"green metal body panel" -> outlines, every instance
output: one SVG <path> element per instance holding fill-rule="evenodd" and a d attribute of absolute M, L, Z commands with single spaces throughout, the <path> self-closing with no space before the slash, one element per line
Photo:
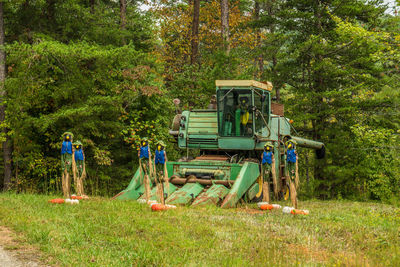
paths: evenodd
<path fill-rule="evenodd" d="M 220 149 L 227 150 L 254 150 L 255 146 L 255 141 L 253 138 L 243 137 L 220 137 L 218 140 L 218 145 Z"/>
<path fill-rule="evenodd" d="M 259 170 L 259 165 L 255 163 L 249 162 L 245 162 L 236 180 L 227 196 L 225 198 L 221 206 L 221 207 L 226 208 L 230 208 L 234 207 L 247 191 L 255 182 L 260 173 Z"/>
<path fill-rule="evenodd" d="M 170 204 L 174 204 L 185 205 L 189 204 L 203 191 L 204 187 L 201 185 L 197 183 L 187 183 L 180 189 L 171 194 L 166 201 L 166 203 Z"/>
<path fill-rule="evenodd" d="M 169 177 L 172 175 L 173 171 L 173 165 L 172 163 L 174 162 L 167 162 L 166 164 L 167 168 L 168 176 Z"/>
<path fill-rule="evenodd" d="M 189 148 L 210 149 L 214 149 L 218 148 L 218 125 L 217 114 L 215 110 L 202 110 L 200 111 L 192 111 L 190 112 L 186 111 L 181 114 L 185 119 L 181 121 L 181 125 L 179 131 L 181 134 L 178 138 L 178 146 L 181 148 L 187 147 Z"/>
<path fill-rule="evenodd" d="M 127 190 L 133 190 L 140 186 L 141 185 L 140 180 L 141 176 L 140 178 L 140 172 L 139 168 L 138 168 L 135 173 L 132 180 L 131 181 L 126 189 Z"/>
<path fill-rule="evenodd" d="M 255 182 L 249 189 L 246 194 L 246 200 L 249 201 L 253 200 L 256 196 L 256 195 L 259 191 L 259 186 L 258 182 Z"/>
<path fill-rule="evenodd" d="M 119 194 L 116 198 L 116 199 L 123 200 L 136 200 L 140 198 L 144 193 L 144 185 L 140 185 L 137 189 L 126 190 L 120 193 Z"/>
<path fill-rule="evenodd" d="M 179 187 L 177 187 L 171 183 L 169 183 L 169 187 L 167 187 L 167 185 L 164 181 L 164 191 L 167 195 L 168 196 L 169 196 L 174 192 L 179 189 L 177 188 Z"/>
<path fill-rule="evenodd" d="M 193 206 L 200 205 L 216 205 L 221 201 L 222 201 L 229 191 L 229 189 L 222 185 L 213 184 L 207 191 L 201 193 L 194 201 L 192 204 Z"/>
<path fill-rule="evenodd" d="M 116 199 L 123 200 L 131 199 L 135 200 L 139 198 L 144 191 L 144 189 L 142 186 L 139 168 L 138 168 L 130 182 L 127 188 L 121 192 L 116 196 Z"/>

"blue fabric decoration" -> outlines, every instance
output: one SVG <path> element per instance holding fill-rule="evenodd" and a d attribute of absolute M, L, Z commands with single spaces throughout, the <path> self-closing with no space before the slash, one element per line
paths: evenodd
<path fill-rule="evenodd" d="M 297 155 L 296 157 L 295 150 L 293 149 L 288 149 L 287 152 L 287 162 L 290 162 L 295 163 L 297 159 Z"/>
<path fill-rule="evenodd" d="M 269 163 L 267 164 L 272 164 L 272 157 L 273 153 L 272 152 L 268 152 L 264 151 L 263 153 L 263 157 L 262 164 Z"/>
<path fill-rule="evenodd" d="M 63 141 L 62 146 L 61 153 L 62 155 L 66 153 L 73 155 L 72 154 L 72 143 L 69 141 Z"/>
<path fill-rule="evenodd" d="M 75 158 L 75 160 L 84 160 L 84 157 L 82 149 L 78 149 L 80 150 L 75 150 L 74 156 Z"/>
<path fill-rule="evenodd" d="M 159 150 L 161 151 L 155 150 L 155 164 L 164 164 L 165 162 L 165 157 L 164 150 Z"/>
<path fill-rule="evenodd" d="M 145 158 L 149 159 L 149 150 L 148 146 L 141 146 L 140 149 L 140 158 Z"/>

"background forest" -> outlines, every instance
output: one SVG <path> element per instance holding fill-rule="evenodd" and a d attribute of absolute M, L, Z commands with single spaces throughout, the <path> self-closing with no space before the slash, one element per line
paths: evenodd
<path fill-rule="evenodd" d="M 168 140 L 167 152 L 171 160 L 180 158 L 179 150 L 169 141 L 168 130 L 174 115 L 173 98 L 180 98 L 184 108 L 205 108 L 214 92 L 216 79 L 253 79 L 274 83 L 273 95 L 279 103 L 285 103 L 285 115 L 294 120 L 294 126 L 301 136 L 325 142 L 328 156 L 322 161 L 316 161 L 312 151 L 299 149 L 302 186 L 300 197 L 366 199 L 399 202 L 400 192 L 400 17 L 381 0 L 230 0 L 146 1 L 124 0 L 3 0 L 0 4 L 3 20 L 0 44 L 7 57 L 0 76 L 4 82 L 1 87 L 2 155 L 3 159 L 1 187 L 22 192 L 52 193 L 61 191 L 60 151 L 62 132 L 72 131 L 85 147 L 87 169 L 86 192 L 91 195 L 113 195 L 125 188 L 138 164 L 136 144 L 140 136 Z M 396 5 L 400 10 L 400 0 Z"/>

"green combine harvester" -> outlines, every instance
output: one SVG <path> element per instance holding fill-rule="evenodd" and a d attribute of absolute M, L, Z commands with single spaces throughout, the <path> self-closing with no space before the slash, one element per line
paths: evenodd
<path fill-rule="evenodd" d="M 259 200 L 261 191 L 257 181 L 260 174 L 260 159 L 266 142 L 272 142 L 274 147 L 276 175 L 278 179 L 279 198 L 289 198 L 289 188 L 286 182 L 285 159 L 285 142 L 290 139 L 295 140 L 298 146 L 315 149 L 318 158 L 324 157 L 325 152 L 324 143 L 293 136 L 291 132 L 292 127 L 288 119 L 283 116 L 283 105 L 271 102 L 271 96 L 272 84 L 259 82 L 251 80 L 216 80 L 216 97 L 211 102 L 207 110 L 199 110 L 185 111 L 175 116 L 170 134 L 174 137 L 180 149 L 185 149 L 188 156 L 190 148 L 200 152 L 197 158 L 192 159 L 187 156 L 175 162 L 167 161 L 167 168 L 169 176 L 169 186 L 163 186 L 169 189 L 166 193 L 166 204 L 191 205 L 197 205 L 212 204 L 227 208 L 235 207 L 240 200 L 247 201 Z M 134 200 L 144 198 L 144 187 L 143 180 L 138 169 L 127 188 L 115 196 L 117 200 Z M 154 186 L 151 193 L 151 199 L 156 199 L 156 187 Z"/>

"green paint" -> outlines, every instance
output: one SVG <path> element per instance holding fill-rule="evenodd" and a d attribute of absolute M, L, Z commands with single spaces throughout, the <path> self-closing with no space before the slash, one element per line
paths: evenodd
<path fill-rule="evenodd" d="M 241 110 L 239 107 L 235 112 L 235 134 L 236 136 L 240 136 L 240 126 L 241 122 L 240 121 Z"/>
<path fill-rule="evenodd" d="M 126 189 L 119 193 L 119 196 L 116 197 L 116 199 L 125 200 L 129 199 L 134 200 L 138 199 L 139 198 L 142 193 L 143 195 L 144 190 L 140 190 L 143 189 L 142 184 L 142 179 L 140 179 L 140 172 L 139 168 L 138 168 Z"/>
<path fill-rule="evenodd" d="M 256 195 L 259 191 L 259 185 L 257 182 L 253 184 L 249 189 L 246 194 L 246 200 L 249 201 L 253 200 L 256 196 Z"/>
<path fill-rule="evenodd" d="M 254 150 L 255 146 L 255 142 L 253 138 L 254 137 L 220 137 L 218 140 L 218 147 L 221 149 L 231 150 L 235 149 L 244 150 Z"/>
<path fill-rule="evenodd" d="M 316 149 L 321 149 L 323 147 L 323 143 L 321 142 L 311 140 L 298 137 L 293 136 L 291 140 L 295 140 L 297 142 L 297 146 L 309 148 Z"/>
<path fill-rule="evenodd" d="M 247 191 L 254 183 L 259 175 L 259 168 L 258 164 L 250 162 L 245 162 L 235 182 L 230 191 L 222 203 L 221 207 L 226 208 L 230 208 L 234 207 Z"/>
<path fill-rule="evenodd" d="M 139 186 L 141 185 L 140 178 L 139 180 L 140 172 L 139 168 L 138 168 L 133 177 L 131 180 L 131 181 L 126 189 L 126 190 L 130 190 L 135 189 Z"/>
<path fill-rule="evenodd" d="M 218 185 L 214 184 L 206 191 L 202 193 L 196 198 L 192 204 L 193 206 L 200 205 L 216 205 L 221 201 L 222 201 L 229 191 L 229 189 L 222 185 Z"/>
<path fill-rule="evenodd" d="M 185 126 L 185 130 L 187 138 L 186 142 L 188 148 L 208 149 L 213 149 L 218 148 L 218 125 L 217 114 L 215 110 L 207 111 L 201 112 L 192 111 L 188 115 L 187 125 Z M 178 143 L 179 145 L 179 138 Z"/>
<path fill-rule="evenodd" d="M 144 185 L 140 185 L 139 188 L 130 190 L 126 190 L 122 192 L 122 194 L 117 197 L 116 198 L 116 199 L 121 200 L 136 200 L 140 198 L 144 193 Z"/>
<path fill-rule="evenodd" d="M 183 186 L 183 187 L 176 191 L 171 194 L 166 201 L 166 203 L 171 204 L 178 204 L 185 205 L 189 204 L 200 194 L 204 187 L 201 185 L 197 183 L 188 183 Z"/>

